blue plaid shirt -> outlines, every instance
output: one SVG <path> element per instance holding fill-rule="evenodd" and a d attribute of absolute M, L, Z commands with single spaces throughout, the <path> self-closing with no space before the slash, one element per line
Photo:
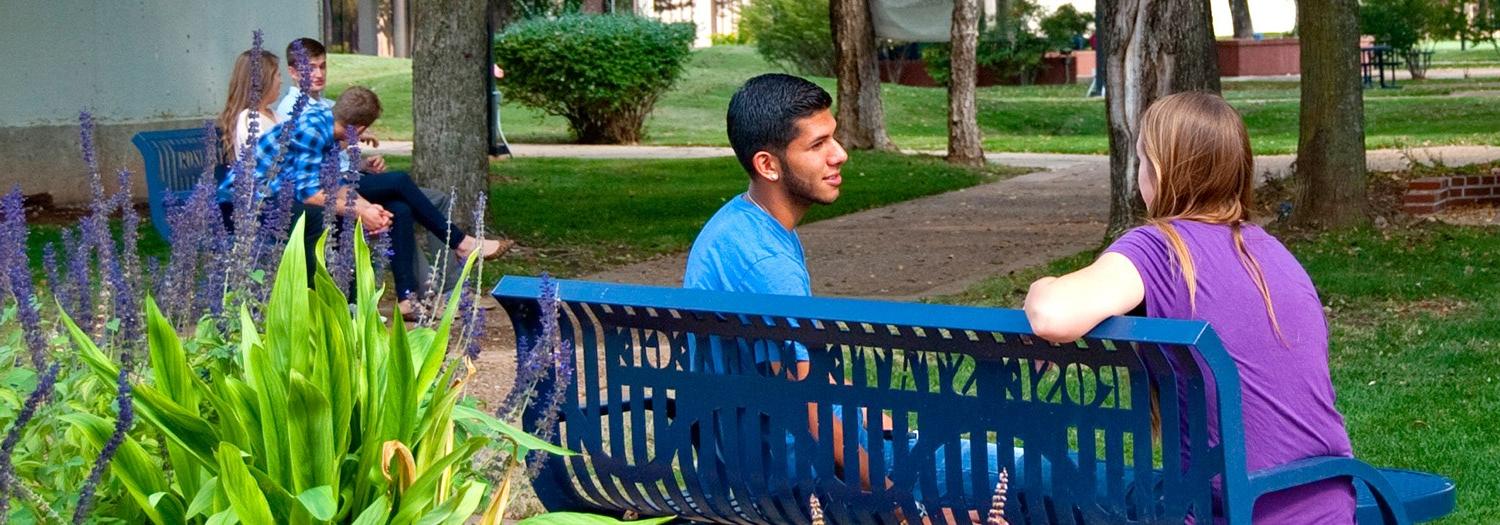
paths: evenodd
<path fill-rule="evenodd" d="M 264 131 L 257 141 L 255 152 L 256 164 L 254 173 L 259 198 L 266 198 L 280 191 L 285 180 L 292 183 L 297 201 L 304 201 L 321 190 L 320 172 L 323 159 L 337 148 L 337 142 L 334 138 L 334 119 L 331 111 L 327 106 L 310 103 L 294 123 L 276 180 L 265 180 L 278 151 L 277 137 L 283 123 L 279 123 Z M 233 198 L 234 174 L 232 170 L 219 187 L 218 195 L 221 202 L 231 202 Z"/>

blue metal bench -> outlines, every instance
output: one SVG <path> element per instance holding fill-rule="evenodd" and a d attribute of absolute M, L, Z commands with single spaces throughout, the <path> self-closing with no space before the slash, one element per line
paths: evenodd
<path fill-rule="evenodd" d="M 139 132 L 131 140 L 142 156 L 152 223 L 165 240 L 171 241 L 170 227 L 167 218 L 171 208 L 186 201 L 208 165 L 213 163 L 216 182 L 223 179 L 226 169 L 215 159 L 208 159 L 204 146 L 204 132 L 201 128 Z"/>
<path fill-rule="evenodd" d="M 939 509 L 987 513 L 997 481 L 984 466 L 992 459 L 1011 473 L 1007 518 L 1010 523 L 1183 523 L 1184 517 L 1220 513 L 1230 524 L 1246 524 L 1259 495 L 1328 478 L 1358 479 L 1359 523 L 1405 523 L 1439 518 L 1455 508 L 1453 482 L 1436 475 L 1374 468 L 1353 458 L 1319 457 L 1251 473 L 1245 467 L 1240 396 L 1237 369 L 1212 330 L 1202 322 L 1120 317 L 1106 321 L 1077 345 L 1051 345 L 1031 336 L 1023 313 L 1011 310 L 839 299 L 750 295 L 579 281 L 559 281 L 561 337 L 575 349 L 576 367 L 555 430 L 562 444 L 585 455 L 549 459 L 532 485 L 548 509 L 667 515 L 723 523 L 807 523 L 808 495 L 817 494 L 832 523 L 893 523 Z M 539 279 L 506 276 L 492 292 L 511 316 L 519 340 L 534 340 L 540 330 Z M 844 458 L 856 458 L 860 442 L 893 449 L 890 455 L 869 453 L 869 471 L 887 477 L 862 490 L 857 468 L 835 469 L 831 441 L 810 439 L 807 414 L 809 403 L 817 404 L 820 436 L 831 436 L 832 405 L 842 406 Z M 758 350 L 796 340 L 809 349 L 812 374 L 799 381 L 754 355 Z M 855 407 L 891 417 L 889 433 L 860 426 Z M 1152 440 L 1149 393 L 1154 383 L 1161 399 L 1162 439 Z M 1209 447 L 1207 429 L 1213 417 L 1227 440 Z M 1214 477 L 1222 482 L 1223 498 L 1218 502 L 1209 488 Z M 525 420 L 534 433 L 539 408 L 531 407 Z M 972 440 L 971 457 L 960 455 L 960 439 Z M 937 462 L 946 463 L 946 480 L 933 475 Z M 1206 405 L 1211 395 L 1222 401 L 1214 413 Z M 961 461 L 977 467 L 964 474 Z"/>

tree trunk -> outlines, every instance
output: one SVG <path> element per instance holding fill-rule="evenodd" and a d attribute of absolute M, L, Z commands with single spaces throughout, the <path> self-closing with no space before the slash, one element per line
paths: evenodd
<path fill-rule="evenodd" d="M 324 0 L 321 2 L 322 18 L 322 41 L 331 44 L 335 42 L 334 27 L 334 20 L 335 16 L 332 0 Z"/>
<path fill-rule="evenodd" d="M 1111 193 L 1110 214 L 1107 236 L 1112 238 L 1137 223 L 1146 209 L 1138 191 L 1136 177 L 1138 168 L 1135 141 L 1139 134 L 1139 116 L 1156 99 L 1173 93 L 1187 91 L 1220 92 L 1217 58 L 1207 1 L 1199 0 L 1102 0 L 1098 2 L 1101 11 L 1100 56 L 1105 68 L 1107 120 L 1109 129 Z"/>
<path fill-rule="evenodd" d="M 978 9 L 977 0 L 955 0 L 950 33 L 951 54 L 948 90 L 948 138 L 947 159 L 950 163 L 971 166 L 983 166 L 984 159 L 977 120 L 976 94 L 977 68 Z"/>
<path fill-rule="evenodd" d="M 453 216 L 466 224 L 477 194 L 486 189 L 487 169 L 486 75 L 491 71 L 486 61 L 485 0 L 423 0 L 415 3 L 417 27 L 413 49 L 412 112 L 414 120 L 413 176 L 425 186 L 441 190 L 456 189 L 458 197 Z"/>
<path fill-rule="evenodd" d="M 1232 19 L 1234 39 L 1247 39 L 1254 38 L 1254 33 L 1252 21 L 1249 8 L 1248 0 L 1229 0 L 1229 5 Z"/>
<path fill-rule="evenodd" d="M 1359 64 L 1358 4 L 1356 0 L 1300 0 L 1297 19 L 1299 30 L 1302 73 L 1299 139 L 1296 166 L 1296 193 L 1291 222 L 1303 226 L 1334 228 L 1358 225 L 1370 220 L 1366 188 L 1366 166 L 1362 93 Z"/>
<path fill-rule="evenodd" d="M 881 99 L 879 70 L 876 58 L 874 30 L 866 0 L 830 0 L 831 27 L 835 50 L 835 68 L 837 80 L 837 125 L 836 138 L 848 149 L 894 150 L 895 146 L 891 141 L 886 130 Z"/>
<path fill-rule="evenodd" d="M 605 0 L 582 0 L 580 11 L 586 13 L 601 14 L 605 12 Z"/>

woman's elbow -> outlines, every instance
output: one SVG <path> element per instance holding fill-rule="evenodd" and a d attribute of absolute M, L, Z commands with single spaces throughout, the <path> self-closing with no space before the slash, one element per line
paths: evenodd
<path fill-rule="evenodd" d="M 1077 327 L 1076 316 L 1070 315 L 1057 305 L 1044 302 L 1040 304 L 1028 304 L 1025 311 L 1033 333 L 1044 340 L 1055 343 L 1065 343 L 1075 341 L 1087 331 L 1088 327 Z"/>

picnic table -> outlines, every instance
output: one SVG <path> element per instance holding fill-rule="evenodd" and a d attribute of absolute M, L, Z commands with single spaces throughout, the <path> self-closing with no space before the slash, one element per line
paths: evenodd
<path fill-rule="evenodd" d="M 1374 45 L 1361 48 L 1361 68 L 1363 84 L 1366 88 L 1372 87 L 1377 80 L 1381 89 L 1397 88 L 1396 73 L 1402 64 L 1396 51 L 1388 45 Z M 1389 80 L 1386 79 L 1389 70 Z"/>

